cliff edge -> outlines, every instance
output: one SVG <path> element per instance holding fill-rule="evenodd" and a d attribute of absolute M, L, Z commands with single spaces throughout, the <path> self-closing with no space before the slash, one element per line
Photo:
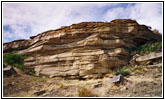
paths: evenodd
<path fill-rule="evenodd" d="M 125 19 L 117 19 L 110 22 L 84 22 L 76 24 L 69 26 L 59 28 L 59 29 L 47 31 L 32 37 L 28 40 L 18 40 L 11 42 L 3 44 L 3 52 L 6 53 L 14 52 L 20 54 L 25 55 L 28 57 L 24 60 L 24 64 L 27 68 L 31 68 L 35 70 L 36 75 L 43 75 L 51 77 L 64 77 L 81 78 L 79 77 L 85 78 L 102 75 L 122 66 L 127 65 L 131 57 L 130 53 L 131 53 L 132 48 L 135 48 L 141 45 L 146 43 L 151 42 L 161 41 L 162 38 L 160 34 L 156 34 L 151 31 L 150 27 L 143 25 L 138 24 L 135 20 Z"/>

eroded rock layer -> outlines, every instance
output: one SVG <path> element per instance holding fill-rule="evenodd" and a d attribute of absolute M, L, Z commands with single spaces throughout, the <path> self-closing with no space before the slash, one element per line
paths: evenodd
<path fill-rule="evenodd" d="M 111 23 L 105 22 L 107 23 L 101 22 L 84 22 L 65 27 L 62 27 L 56 30 L 51 30 L 30 38 L 29 40 L 16 41 L 4 44 L 3 49 L 4 53 L 12 52 L 13 51 L 20 54 L 26 55 L 29 57 L 25 61 L 25 66 L 30 68 L 34 68 L 37 75 L 44 75 L 52 77 L 56 76 L 84 77 L 93 75 L 97 75 L 107 73 L 112 69 L 128 64 L 130 57 L 130 49 L 138 46 L 147 42 L 161 41 L 161 35 L 155 34 L 145 25 L 139 25 L 135 20 L 125 19 L 118 19 L 110 22 Z"/>

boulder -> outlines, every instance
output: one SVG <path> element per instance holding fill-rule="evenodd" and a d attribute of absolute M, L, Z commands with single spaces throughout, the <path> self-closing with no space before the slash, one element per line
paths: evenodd
<path fill-rule="evenodd" d="M 158 67 L 162 66 L 162 63 L 157 63 L 159 64 L 149 65 L 145 67 L 151 68 Z"/>
<path fill-rule="evenodd" d="M 120 91 L 124 91 L 128 90 L 128 87 L 124 86 L 120 89 Z"/>
<path fill-rule="evenodd" d="M 98 81 L 97 83 L 92 84 L 92 88 L 97 88 L 101 86 L 102 86 L 102 81 Z"/>
<path fill-rule="evenodd" d="M 43 94 L 46 93 L 46 90 L 42 90 L 34 92 L 34 95 L 38 96 Z"/>
<path fill-rule="evenodd" d="M 118 76 L 115 76 L 109 80 L 109 83 L 121 83 L 119 82 L 123 81 L 123 77 L 120 75 L 116 75 Z"/>
<path fill-rule="evenodd" d="M 146 55 L 142 56 L 141 56 L 137 58 L 136 59 L 137 62 L 141 62 L 155 59 L 162 58 L 162 52 L 157 53 L 153 52 Z"/>
<path fill-rule="evenodd" d="M 26 67 L 34 68 L 37 75 L 43 75 L 51 77 L 81 77 L 92 76 L 108 73 L 112 69 L 127 65 L 130 59 L 130 52 L 131 52 L 129 48 L 133 48 L 143 44 L 147 42 L 161 41 L 162 37 L 158 34 L 154 34 L 147 26 L 143 25 L 139 25 L 135 20 L 125 19 L 119 19 L 109 22 L 84 22 L 65 27 L 62 27 L 58 29 L 54 30 L 47 31 L 32 37 L 28 40 L 19 41 L 19 40 L 12 42 L 3 44 L 4 53 L 15 52 L 20 54 L 27 55 L 27 58 L 23 61 Z"/>
<path fill-rule="evenodd" d="M 4 78 L 9 77 L 13 76 L 11 75 L 16 75 L 17 73 L 14 69 L 14 68 L 10 66 L 6 66 L 8 67 L 3 68 L 3 76 Z"/>

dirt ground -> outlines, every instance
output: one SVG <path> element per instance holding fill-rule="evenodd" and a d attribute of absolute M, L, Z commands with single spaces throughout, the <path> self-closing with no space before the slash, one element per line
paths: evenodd
<path fill-rule="evenodd" d="M 99 79 L 77 80 L 73 79 L 51 78 L 43 78 L 26 75 L 16 76 L 8 78 L 4 78 L 3 81 L 3 97 L 78 97 L 82 96 L 103 97 L 161 97 L 162 95 L 162 72 L 159 71 L 158 68 L 142 68 L 145 70 L 131 73 L 131 75 L 124 77 L 124 81 L 118 84 L 110 83 L 109 81 L 112 76 L 114 75 L 108 74 L 106 77 Z"/>

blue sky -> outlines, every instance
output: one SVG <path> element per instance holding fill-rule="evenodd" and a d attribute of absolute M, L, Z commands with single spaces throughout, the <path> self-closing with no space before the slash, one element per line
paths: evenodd
<path fill-rule="evenodd" d="M 136 19 L 139 24 L 144 24 L 152 27 L 152 29 L 158 29 L 161 33 L 162 31 L 162 4 L 160 3 L 112 3 L 108 2 L 110 3 L 3 3 L 3 42 L 8 42 L 19 39 L 29 39 L 30 36 L 33 36 L 48 30 L 60 28 L 62 26 L 67 26 L 76 23 L 88 21 L 101 21 L 105 22 L 105 21 L 109 22 L 114 19 L 123 18 L 127 18 Z"/>

